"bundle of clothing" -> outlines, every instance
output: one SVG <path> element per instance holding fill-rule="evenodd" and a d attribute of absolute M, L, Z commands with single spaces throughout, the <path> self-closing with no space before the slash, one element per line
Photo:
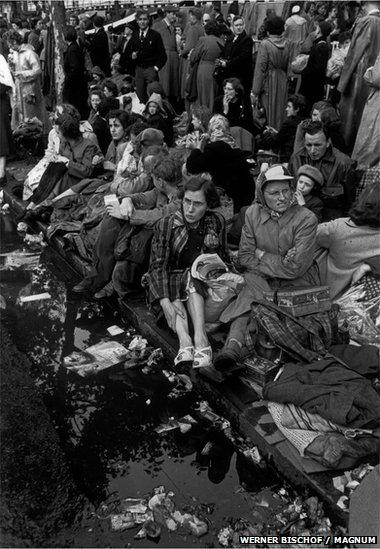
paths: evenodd
<path fill-rule="evenodd" d="M 256 330 L 263 332 L 278 346 L 283 350 L 288 359 L 274 380 L 265 384 L 262 397 L 268 401 L 268 408 L 278 428 L 303 457 L 309 457 L 329 468 L 347 468 L 352 466 L 361 458 L 377 454 L 379 447 L 378 428 L 380 424 L 380 397 L 370 381 L 379 376 L 379 349 L 371 345 L 356 346 L 344 344 L 334 344 L 337 340 L 336 320 L 337 312 L 321 313 L 295 318 L 272 304 L 261 302 L 252 309 L 251 323 L 256 326 Z"/>

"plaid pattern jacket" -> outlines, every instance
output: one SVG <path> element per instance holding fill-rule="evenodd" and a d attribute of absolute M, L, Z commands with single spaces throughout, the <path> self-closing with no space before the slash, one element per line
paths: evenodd
<path fill-rule="evenodd" d="M 188 278 L 188 269 L 184 270 L 179 268 L 180 255 L 188 240 L 188 231 L 181 209 L 174 214 L 163 219 L 157 224 L 151 250 L 149 271 L 144 277 L 144 284 L 148 289 L 148 302 L 153 308 L 161 298 L 168 298 L 172 301 L 186 298 L 186 285 Z M 226 235 L 225 221 L 222 215 L 214 211 L 207 211 L 204 218 L 204 242 L 202 253 L 218 253 L 223 260 L 228 262 L 228 253 Z"/>

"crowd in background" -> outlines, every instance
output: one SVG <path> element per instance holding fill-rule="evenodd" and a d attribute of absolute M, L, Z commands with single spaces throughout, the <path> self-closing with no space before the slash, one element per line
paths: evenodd
<path fill-rule="evenodd" d="M 64 33 L 65 45 L 62 102 L 52 107 L 54 45 L 48 13 L 22 20 L 0 20 L 0 182 L 6 184 L 5 159 L 13 153 L 13 134 L 34 121 L 49 138 L 45 154 L 29 174 L 24 184 L 25 215 L 49 220 L 51 234 L 64 233 L 70 245 L 89 265 L 89 273 L 73 291 L 100 297 L 115 290 L 121 297 L 141 286 L 141 276 L 147 287 L 150 305 L 178 335 L 180 346 L 177 362 L 192 360 L 197 367 L 211 365 L 212 353 L 205 328 L 204 295 L 188 272 L 200 253 L 215 252 L 228 264 L 231 248 L 239 247 L 238 260 L 246 282 L 236 301 L 218 316 L 218 321 L 232 325 L 219 366 L 237 359 L 247 324 L 247 312 L 256 298 L 272 288 L 314 286 L 327 281 L 335 298 L 352 282 L 354 273 L 377 269 L 368 261 L 380 254 L 378 235 L 380 152 L 380 2 L 287 2 L 285 19 L 268 5 L 263 23 L 254 37 L 247 32 L 247 16 L 238 10 L 224 18 L 220 9 L 188 8 L 185 13 L 169 3 L 154 20 L 142 9 L 115 40 L 104 27 L 104 19 L 97 14 L 91 19 L 92 33 L 85 32 L 84 20 L 70 14 Z M 319 246 L 330 251 L 323 281 L 315 266 L 314 251 Z M 194 338 L 189 336 L 188 313 L 194 328 Z"/>

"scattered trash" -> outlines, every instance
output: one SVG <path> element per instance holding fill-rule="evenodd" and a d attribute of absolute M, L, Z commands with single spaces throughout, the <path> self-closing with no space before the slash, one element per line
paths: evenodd
<path fill-rule="evenodd" d="M 44 237 L 42 232 L 36 235 L 32 234 L 25 234 L 24 239 L 24 243 L 33 249 L 41 249 L 39 248 L 44 247 L 48 244 L 44 241 Z"/>
<path fill-rule="evenodd" d="M 348 512 L 348 507 L 349 499 L 347 496 L 343 495 L 342 495 L 337 502 L 337 506 L 344 510 Z"/>
<path fill-rule="evenodd" d="M 146 348 L 148 343 L 146 339 L 142 338 L 142 336 L 138 335 L 133 338 L 128 347 L 129 350 L 134 351 L 132 350 L 140 351 L 144 351 Z"/>
<path fill-rule="evenodd" d="M 348 482 L 348 481 L 345 475 L 344 475 L 337 477 L 333 478 L 333 484 L 335 488 L 339 491 L 343 493 Z"/>
<path fill-rule="evenodd" d="M 20 250 L 2 254 L 0 254 L 0 258 L 4 258 L 4 263 L 1 268 L 1 270 L 13 270 L 21 268 L 29 270 L 32 270 L 38 267 L 40 255 L 39 253 L 31 252 L 25 252 Z"/>
<path fill-rule="evenodd" d="M 22 233 L 26 233 L 28 229 L 28 225 L 24 222 L 19 222 L 16 228 L 17 232 Z"/>
<path fill-rule="evenodd" d="M 170 431 L 174 430 L 179 429 L 182 434 L 188 432 L 192 427 L 192 425 L 197 423 L 195 419 L 191 415 L 187 415 L 177 420 L 173 419 L 175 418 L 170 418 L 168 422 L 160 425 L 154 430 L 159 434 Z"/>
<path fill-rule="evenodd" d="M 111 521 L 111 528 L 115 531 L 120 531 L 132 528 L 138 526 L 142 526 L 135 535 L 134 539 L 141 539 L 148 538 L 156 541 L 161 535 L 162 528 L 166 528 L 170 533 L 181 529 L 199 538 L 208 532 L 208 526 L 206 522 L 193 513 L 183 513 L 176 508 L 173 500 L 174 496 L 173 492 L 166 492 L 164 486 L 156 487 L 152 496 L 148 499 L 127 498 L 120 502 L 118 512 L 110 515 Z"/>
<path fill-rule="evenodd" d="M 107 332 L 112 336 L 116 336 L 121 334 L 125 332 L 125 330 L 116 325 L 114 325 L 107 328 Z"/>
<path fill-rule="evenodd" d="M 214 427 L 218 428 L 222 431 L 229 437 L 231 434 L 231 425 L 229 421 L 222 417 L 217 414 L 212 410 L 207 401 L 201 401 L 196 409 L 202 417 L 212 423 Z"/>
<path fill-rule="evenodd" d="M 10 209 L 10 206 L 7 202 L 6 204 L 2 205 L 1 209 L 4 214 L 5 212 L 5 214 L 9 213 Z"/>
<path fill-rule="evenodd" d="M 83 351 L 75 351 L 68 356 L 64 358 L 63 363 L 65 367 L 76 372 L 83 377 L 87 375 L 93 374 L 121 363 L 125 361 L 128 357 L 128 351 L 124 346 L 117 342 L 111 341 L 105 341 L 89 347 Z"/>
<path fill-rule="evenodd" d="M 255 445 L 253 448 L 249 448 L 243 451 L 243 455 L 250 460 L 256 464 L 260 464 L 262 462 L 262 458 L 257 447 Z"/>
<path fill-rule="evenodd" d="M 219 544 L 223 547 L 227 547 L 231 544 L 234 533 L 234 530 L 230 526 L 221 529 L 218 534 L 218 540 Z"/>
<path fill-rule="evenodd" d="M 40 301 L 48 299 L 51 299 L 51 295 L 47 292 L 46 292 L 38 294 L 25 296 L 21 296 L 19 299 L 21 304 L 29 302 Z"/>

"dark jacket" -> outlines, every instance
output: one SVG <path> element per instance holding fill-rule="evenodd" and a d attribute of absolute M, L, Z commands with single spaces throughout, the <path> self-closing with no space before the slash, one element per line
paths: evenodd
<path fill-rule="evenodd" d="M 318 38 L 314 43 L 311 49 L 307 65 L 302 74 L 301 86 L 299 92 L 300 94 L 304 95 L 309 105 L 324 98 L 324 88 L 326 81 L 326 73 L 330 50 L 329 46 L 324 39 Z"/>
<path fill-rule="evenodd" d="M 107 35 L 104 29 L 105 28 L 101 28 L 95 32 L 92 38 L 89 49 L 90 56 L 93 66 L 97 66 L 101 68 L 107 77 L 110 75 L 110 59 L 109 44 Z"/>
<path fill-rule="evenodd" d="M 214 104 L 213 113 L 221 114 L 227 118 L 229 122 L 230 127 L 239 126 L 253 133 L 253 128 L 252 109 L 245 98 L 241 98 L 234 102 L 230 102 L 229 106 L 229 110 L 226 116 L 224 113 L 223 95 L 216 97 Z"/>
<path fill-rule="evenodd" d="M 325 207 L 324 218 L 342 217 L 353 201 L 353 193 L 352 184 L 354 177 L 354 163 L 350 158 L 333 147 L 329 146 L 324 156 L 320 159 L 316 161 L 311 160 L 307 152 L 305 147 L 291 156 L 289 163 L 289 170 L 294 176 L 301 166 L 307 164 L 318 168 L 321 172 L 324 178 L 324 184 L 321 191 L 321 198 Z M 331 217 L 327 210 L 331 210 Z"/>
<path fill-rule="evenodd" d="M 292 116 L 286 118 L 279 129 L 278 133 L 271 133 L 264 136 L 261 143 L 257 146 L 261 148 L 271 148 L 280 155 L 280 162 L 288 162 L 293 152 L 295 138 L 298 125 L 301 121 L 300 116 Z"/>
<path fill-rule="evenodd" d="M 63 101 L 76 107 L 79 111 L 82 119 L 86 118 L 89 108 L 87 102 L 88 95 L 87 84 L 85 77 L 85 64 L 83 51 L 76 41 L 69 44 L 64 56 L 64 69 L 65 77 L 63 89 Z"/>
<path fill-rule="evenodd" d="M 224 189 L 234 202 L 234 211 L 238 212 L 243 206 L 251 204 L 254 197 L 254 183 L 246 159 L 246 155 L 239 149 L 234 149 L 228 144 L 223 141 L 217 141 L 206 144 L 202 153 L 201 149 L 194 149 L 188 158 L 186 166 L 189 173 L 196 174 L 207 172 L 211 175 L 215 185 Z"/>
<path fill-rule="evenodd" d="M 132 37 L 127 43 L 124 37 L 121 43 L 117 49 L 117 51 L 120 55 L 119 63 L 120 69 L 121 74 L 135 75 L 135 70 L 136 62 L 132 58 Z"/>
<path fill-rule="evenodd" d="M 143 41 L 140 40 L 140 31 L 134 32 L 131 38 L 131 52 L 137 52 L 137 56 L 136 65 L 140 67 L 145 68 L 157 66 L 159 70 L 164 66 L 167 60 L 167 56 L 165 50 L 161 36 L 158 32 L 148 28 L 148 31 Z"/>
<path fill-rule="evenodd" d="M 234 36 L 232 36 L 227 39 L 223 55 L 227 62 L 225 69 L 225 78 L 234 77 L 239 78 L 245 90 L 246 94 L 249 94 L 252 87 L 253 73 L 253 39 L 244 32 L 234 40 Z"/>

